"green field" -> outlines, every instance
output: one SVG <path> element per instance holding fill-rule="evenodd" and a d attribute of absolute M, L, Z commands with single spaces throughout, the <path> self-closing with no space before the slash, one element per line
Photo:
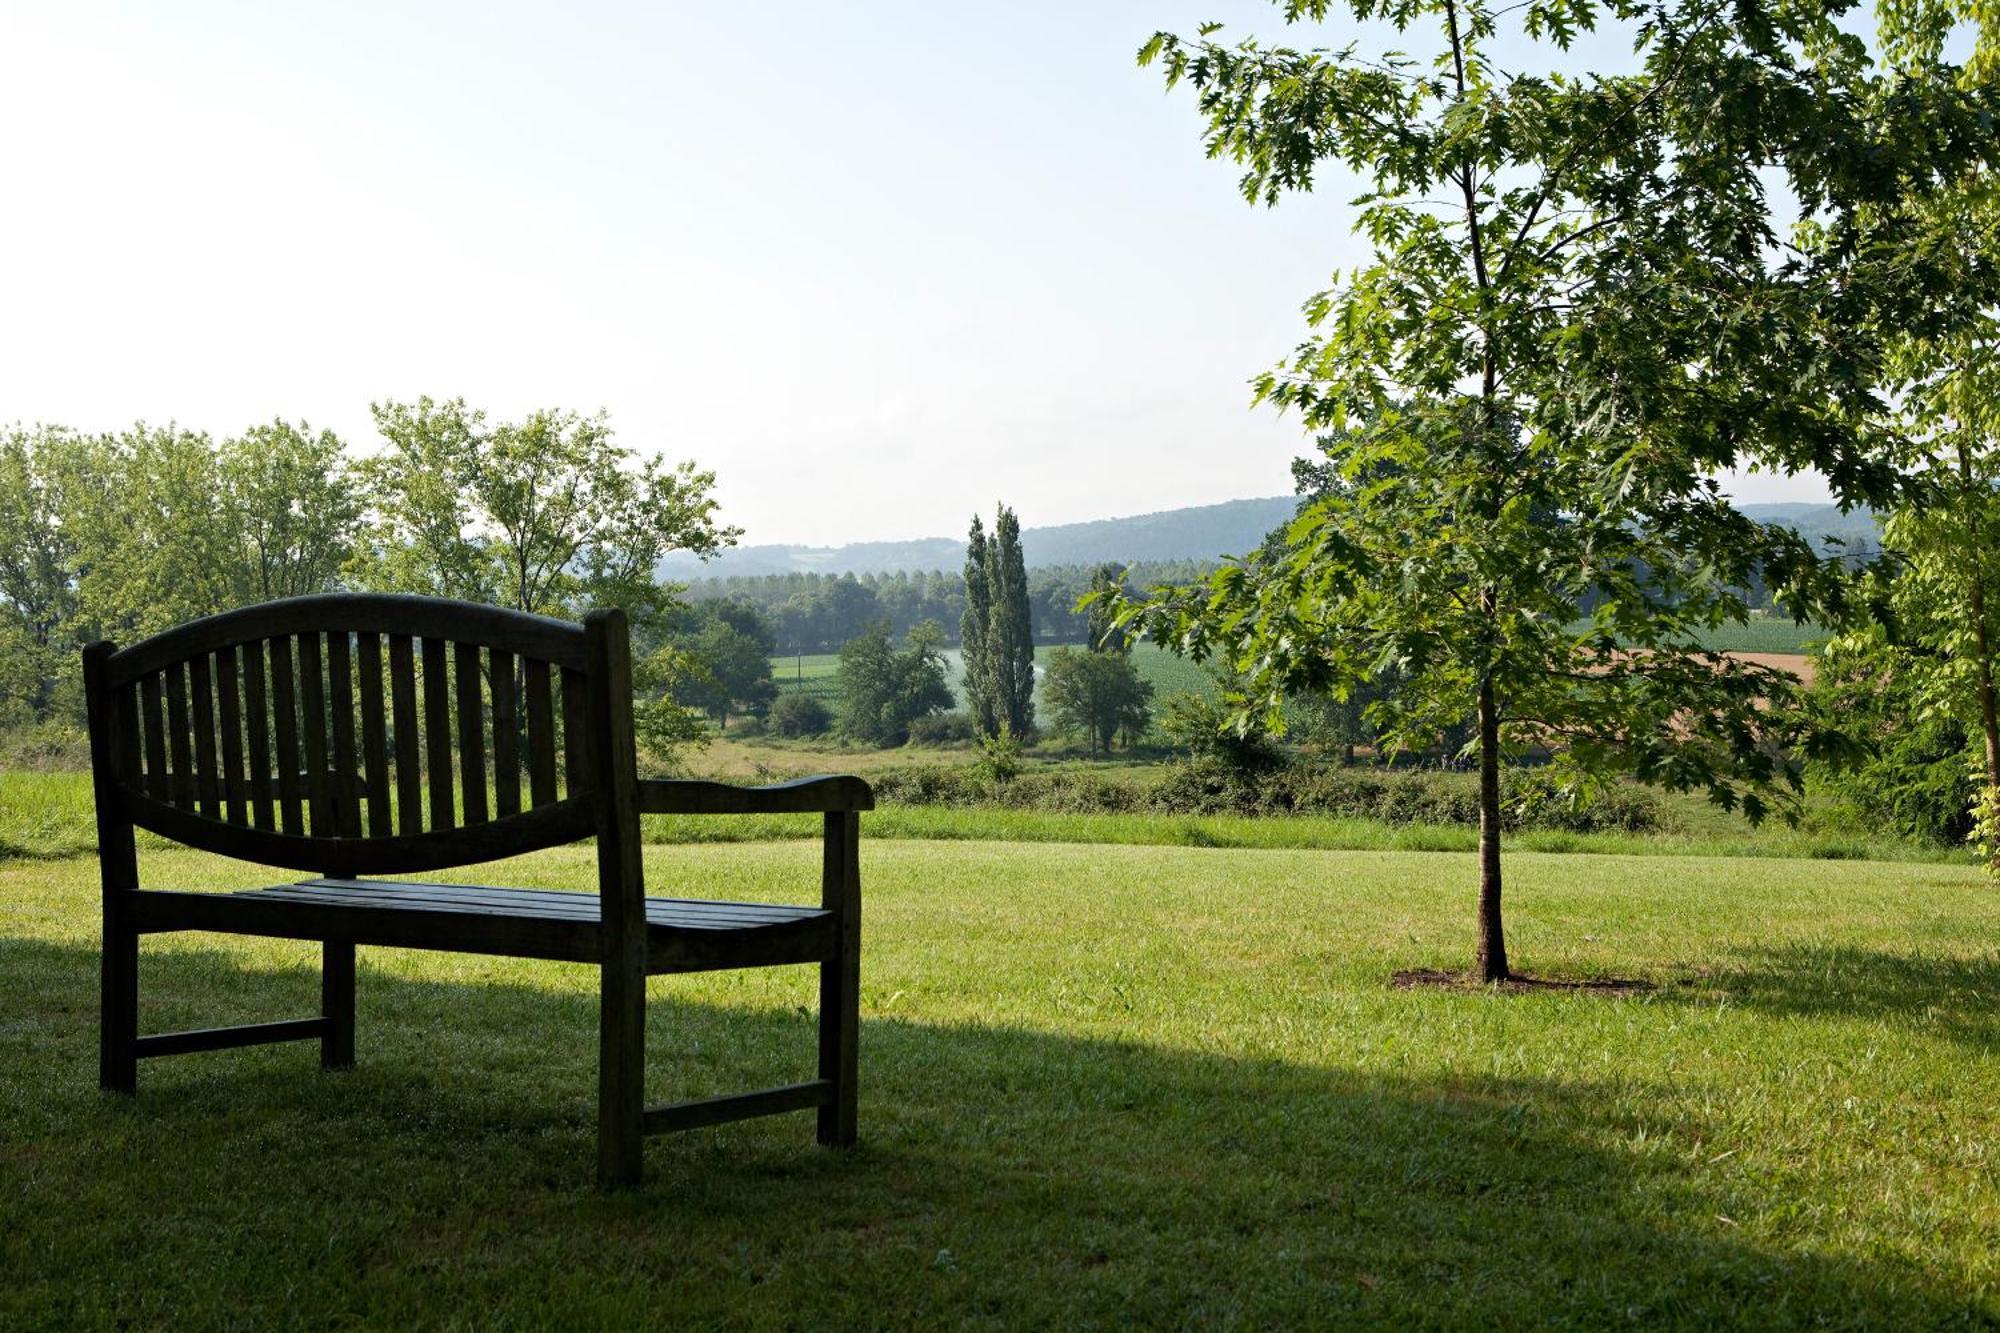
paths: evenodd
<path fill-rule="evenodd" d="M 1726 626 L 1707 637 L 1706 645 L 1719 651 L 1776 654 L 1802 654 L 1826 635 L 1816 624 L 1799 625 L 1784 617 L 1754 616 L 1747 624 Z M 1154 685 L 1156 704 L 1175 693 L 1212 691 L 1213 684 L 1206 668 L 1147 641 L 1133 645 L 1133 660 L 1142 677 Z M 772 657 L 773 676 L 781 690 L 800 690 L 832 701 L 840 658 L 835 654 Z M 961 657 L 957 648 L 946 651 L 954 692 L 962 706 L 964 697 L 958 686 Z M 1036 661 L 1043 664 L 1056 645 L 1038 645 Z"/>
<path fill-rule="evenodd" d="M 1994 1055 L 2000 898 L 1968 868 L 1925 865 L 1522 855 L 1512 865 L 1514 951 L 1530 972 L 1650 981 L 1636 998 L 1396 991 L 1391 971 L 1464 963 L 1473 862 L 1462 854 L 911 842 L 867 842 L 861 1149 L 843 1156 L 816 1149 L 806 1117 L 752 1122 L 651 1143 L 644 1191 L 608 1199 L 590 1189 L 595 997 L 587 967 L 364 949 L 358 1069 L 326 1076 L 298 1045 L 149 1061 L 135 1102 L 95 1092 L 96 869 L 88 858 L 0 866 L 0 1327 L 290 1325 L 931 1326 L 1988 1326 L 2000 1315 L 2000 1062 Z M 766 1084 L 809 1068 L 811 979 L 801 969 L 656 981 L 649 1034 L 653 1096 L 675 1098 Z M 146 1030 L 303 1015 L 318 995 L 310 946 L 196 935 L 148 941 L 142 966 Z M 650 849 L 651 891 L 780 900 L 813 892 L 815 848 L 797 842 Z M 260 872 L 189 852 L 147 852 L 150 882 L 223 887 L 258 882 Z M 593 882 L 589 850 L 545 852 L 492 870 L 500 881 L 581 889 Z"/>
<path fill-rule="evenodd" d="M 1779 614 L 1753 614 L 1746 624 L 1726 624 L 1706 635 L 1702 641 L 1707 648 L 1723 652 L 1791 655 L 1802 654 L 1827 637 L 1827 632 L 1815 623 L 1799 624 Z M 1581 629 L 1585 622 L 1578 621 L 1573 628 Z"/>
<path fill-rule="evenodd" d="M 1142 677 L 1154 686 L 1156 704 L 1179 692 L 1209 692 L 1214 686 L 1205 668 L 1150 643 L 1138 643 L 1133 647 L 1133 661 Z M 839 659 L 837 654 L 772 657 L 773 678 L 781 690 L 815 694 L 832 704 L 835 694 Z M 945 652 L 951 686 L 960 708 L 966 702 L 960 684 L 963 657 L 957 648 Z M 1044 664 L 1057 646 L 1044 644 L 1036 648 L 1037 665 Z M 1040 683 L 1038 679 L 1037 706 L 1041 705 Z"/>

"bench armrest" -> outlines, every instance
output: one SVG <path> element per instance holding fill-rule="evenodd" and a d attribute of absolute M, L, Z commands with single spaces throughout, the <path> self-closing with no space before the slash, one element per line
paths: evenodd
<path fill-rule="evenodd" d="M 874 809 L 872 788 L 862 779 L 854 776 L 817 776 L 757 787 L 741 787 L 703 780 L 641 779 L 638 783 L 638 802 L 641 813 L 692 814 L 750 814 L 816 812 L 856 812 Z"/>

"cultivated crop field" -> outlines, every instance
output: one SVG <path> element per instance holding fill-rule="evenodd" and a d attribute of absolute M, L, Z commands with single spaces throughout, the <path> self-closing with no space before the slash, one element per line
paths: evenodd
<path fill-rule="evenodd" d="M 1403 991 L 1386 984 L 1393 970 L 1464 964 L 1473 863 L 1461 853 L 898 841 L 867 841 L 861 1148 L 843 1156 L 816 1149 L 807 1117 L 758 1121 L 652 1142 L 643 1192 L 606 1198 L 590 1188 L 595 997 L 589 968 L 370 949 L 362 952 L 359 1068 L 323 1076 L 308 1045 L 149 1061 L 130 1103 L 95 1092 L 96 869 L 89 857 L 0 862 L 0 1326 L 328 1323 L 630 1326 L 650 1321 L 767 1326 L 1384 1323 L 1448 1326 L 1927 1327 L 2000 1318 L 1999 894 L 1965 866 L 1525 853 L 1510 861 L 1515 961 L 1528 972 L 1649 982 L 1632 997 Z M 811 977 L 786 969 L 656 981 L 650 1022 L 651 1094 L 661 1099 L 761 1086 L 809 1069 Z M 146 1030 L 302 1016 L 318 997 L 312 946 L 195 935 L 147 940 L 141 965 Z M 813 893 L 816 848 L 780 842 L 648 848 L 650 891 L 779 900 Z M 145 851 L 148 883 L 227 888 L 270 873 L 188 852 Z M 496 881 L 581 890 L 593 881 L 588 847 L 550 851 L 492 868 Z"/>
<path fill-rule="evenodd" d="M 1135 643 L 1131 657 L 1141 676 L 1154 686 L 1156 705 L 1173 694 L 1191 692 L 1206 693 L 1214 687 L 1204 667 L 1173 654 L 1153 643 Z M 835 654 L 772 657 L 773 680 L 782 691 L 796 690 L 816 694 L 832 703 L 835 697 L 839 657 Z M 959 706 L 964 707 L 964 696 L 959 683 L 962 670 L 962 655 L 957 648 L 944 652 L 951 684 Z M 1036 648 L 1036 663 L 1041 666 L 1058 645 L 1043 644 Z M 1037 703 L 1041 699 L 1038 682 Z"/>

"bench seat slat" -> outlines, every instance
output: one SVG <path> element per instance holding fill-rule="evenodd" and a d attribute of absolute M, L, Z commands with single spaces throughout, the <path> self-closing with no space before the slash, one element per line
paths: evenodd
<path fill-rule="evenodd" d="M 282 938 L 341 940 L 364 944 L 583 962 L 600 961 L 601 929 L 594 895 L 541 890 L 500 890 L 517 896 L 512 906 L 485 901 L 413 898 L 397 903 L 394 893 L 308 882 L 235 892 L 138 891 L 131 895 L 133 922 L 142 933 L 204 930 Z M 824 961 L 839 948 L 837 914 L 816 908 L 790 908 L 791 916 L 746 921 L 718 918 L 716 911 L 769 906 L 684 900 L 648 900 L 646 969 L 652 975 Z M 581 912 L 549 898 L 586 904 Z"/>
<path fill-rule="evenodd" d="M 335 890 L 361 893 L 389 899 L 482 902 L 504 905 L 524 902 L 557 911 L 599 916 L 602 901 L 592 893 L 504 887 L 489 885 L 371 879 L 338 879 L 330 877 L 278 887 Z M 646 898 L 649 916 L 684 916 L 708 922 L 740 921 L 746 924 L 774 924 L 822 914 L 823 909 L 785 904 L 748 903 L 706 899 Z M 271 888 L 248 892 L 274 892 Z"/>
<path fill-rule="evenodd" d="M 242 891 L 240 895 L 301 901 L 320 901 L 391 910 L 425 910 L 597 920 L 600 916 L 600 900 L 593 894 L 473 885 L 453 885 L 418 882 L 320 880 Z M 829 914 L 818 908 L 681 899 L 646 899 L 648 924 L 717 931 L 751 929 L 825 917 Z"/>

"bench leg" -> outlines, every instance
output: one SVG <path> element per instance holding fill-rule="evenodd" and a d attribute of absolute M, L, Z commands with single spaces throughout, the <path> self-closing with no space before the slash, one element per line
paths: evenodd
<path fill-rule="evenodd" d="M 838 1147 L 853 1146 L 857 1136 L 857 1091 L 856 1087 L 859 1010 L 858 950 L 845 947 L 839 956 L 821 963 L 819 1058 L 819 1077 L 832 1083 L 832 1098 L 818 1109 L 817 1139 L 822 1145 Z"/>
<path fill-rule="evenodd" d="M 839 946 L 834 956 L 821 964 L 820 995 L 819 1078 L 832 1084 L 832 1097 L 818 1109 L 817 1139 L 822 1145 L 844 1147 L 855 1144 L 857 1133 L 857 1066 L 860 988 L 859 977 L 861 902 L 858 813 L 836 811 L 825 816 L 823 854 L 823 903 L 837 913 L 840 923 Z"/>
<path fill-rule="evenodd" d="M 351 941 L 323 941 L 323 954 L 321 1011 L 329 1026 L 321 1041 L 321 1066 L 325 1070 L 347 1069 L 355 1064 L 356 947 Z"/>
<path fill-rule="evenodd" d="M 600 1000 L 600 1059 L 598 1185 L 604 1189 L 632 1188 L 640 1184 L 643 1163 L 645 978 L 642 971 L 636 975 L 609 961 L 602 969 Z"/>
<path fill-rule="evenodd" d="M 138 1020 L 138 957 L 139 937 L 136 931 L 115 926 L 107 919 L 104 933 L 101 967 L 100 1062 L 100 1086 L 104 1091 L 130 1094 L 136 1092 Z"/>

